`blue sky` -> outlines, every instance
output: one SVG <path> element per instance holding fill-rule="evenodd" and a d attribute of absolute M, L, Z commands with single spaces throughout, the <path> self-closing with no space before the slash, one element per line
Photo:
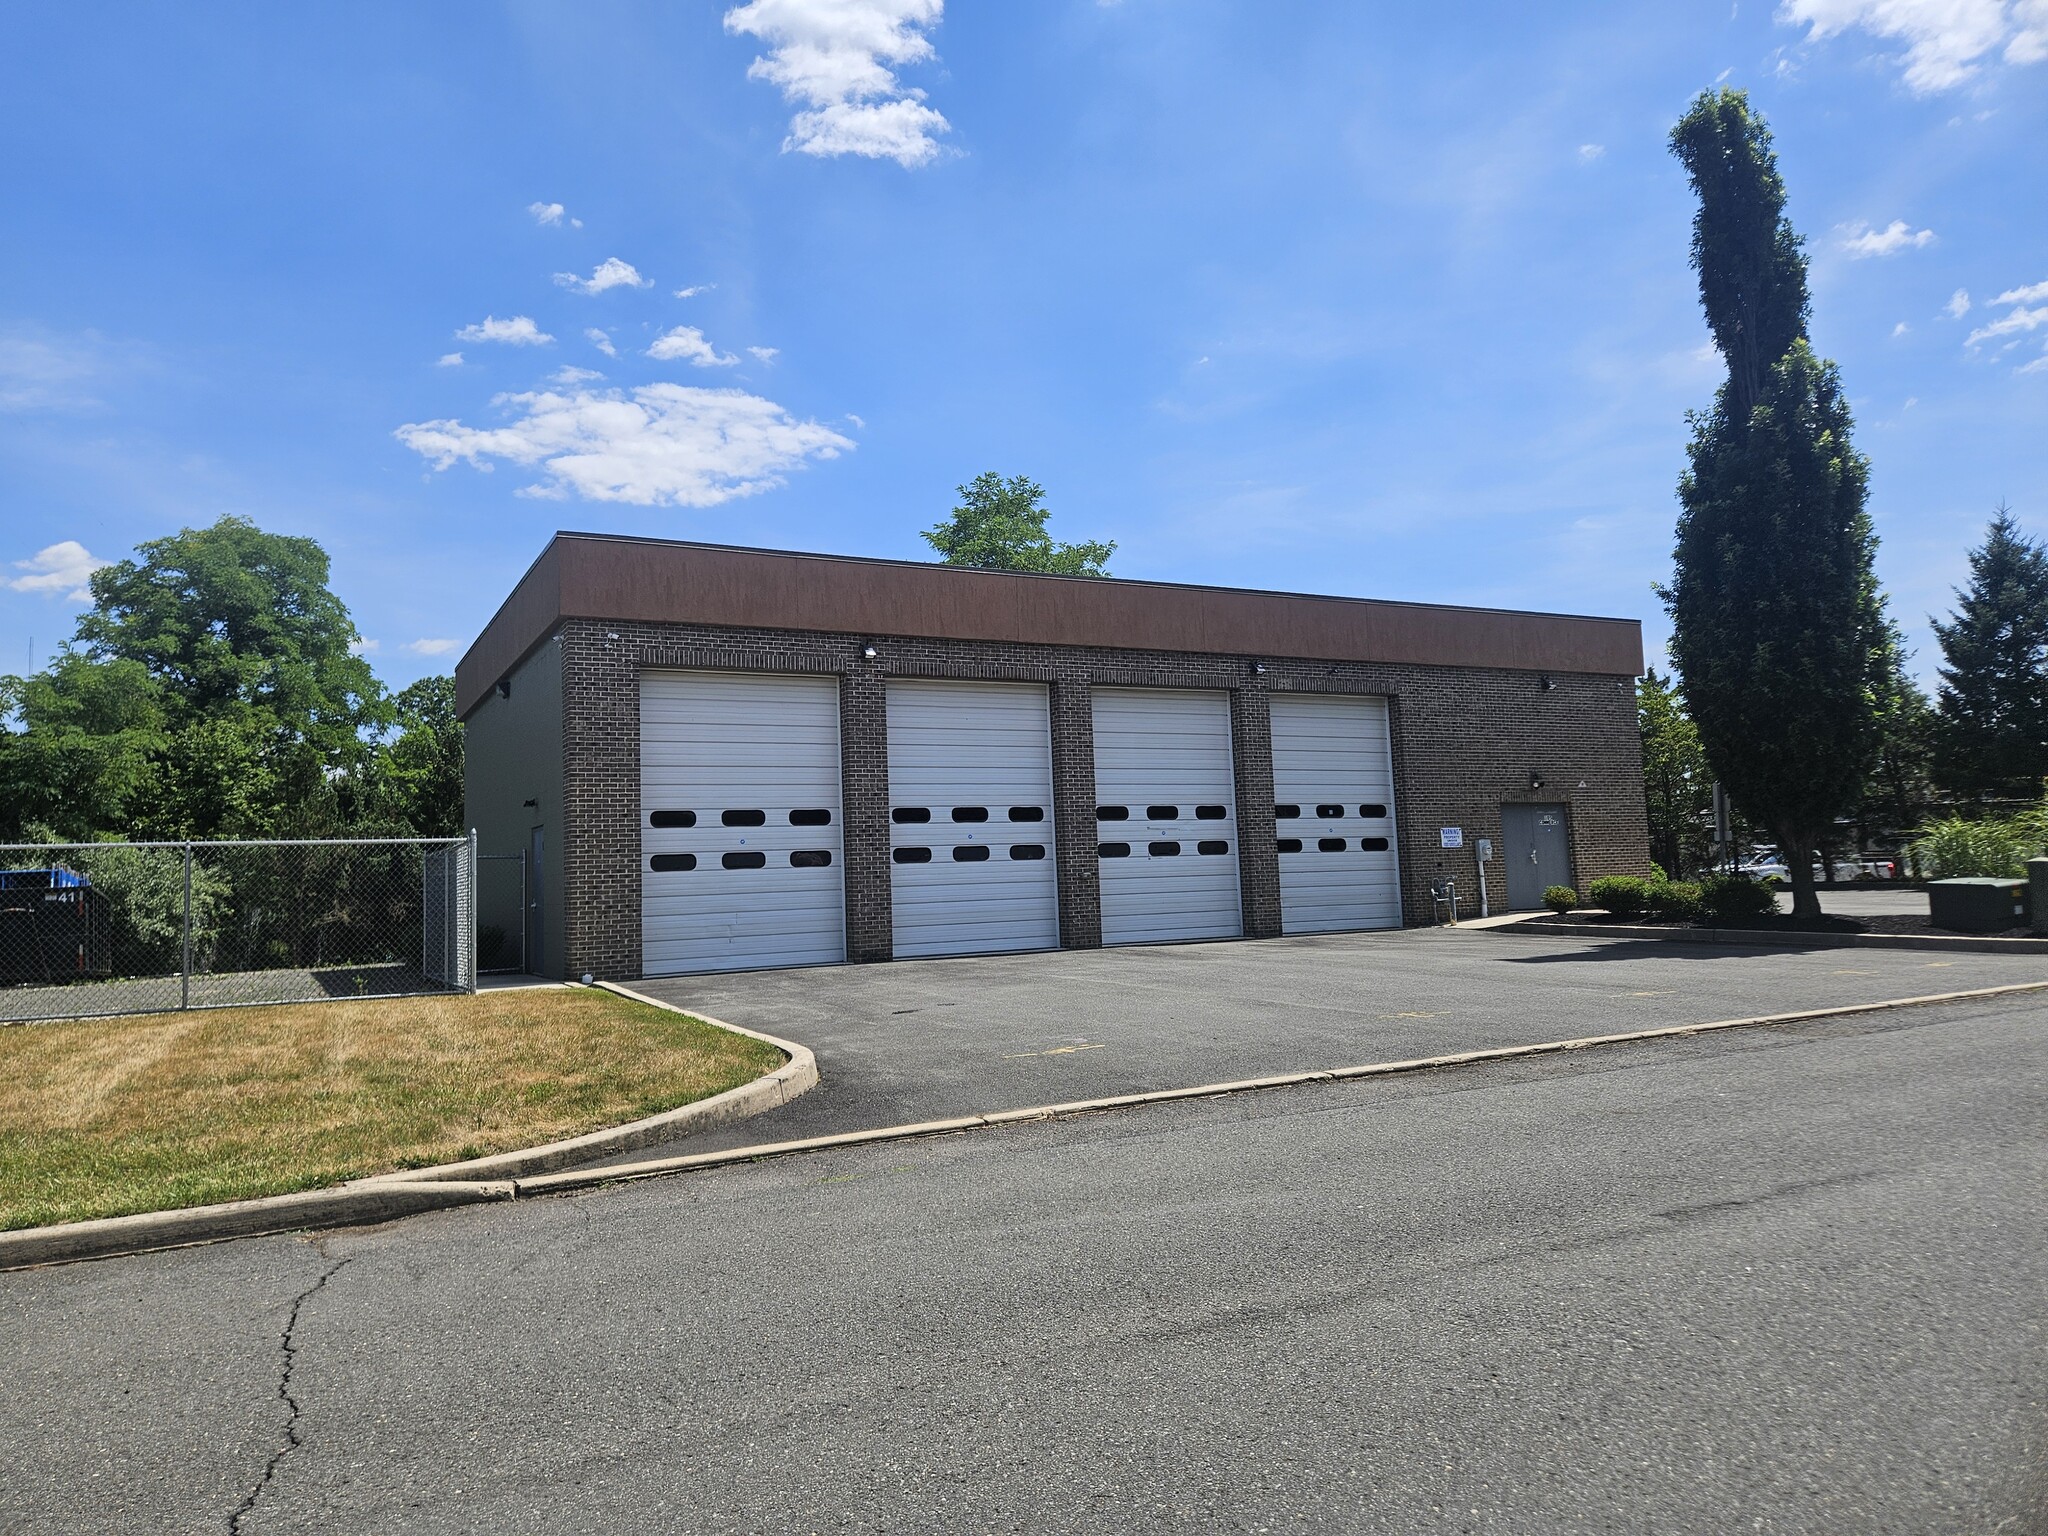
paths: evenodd
<path fill-rule="evenodd" d="M 1747 88 L 1770 120 L 1813 267 L 1815 343 L 1842 365 L 1872 473 L 1882 577 L 1928 675 L 1927 631 L 1997 501 L 2048 534 L 2048 0 L 1789 0 L 1768 4 L 1470 6 L 1454 28 L 1430 8 L 1205 0 L 775 0 L 722 4 L 73 4 L 0 11 L 9 107 L 0 136 L 0 670 L 42 660 L 71 629 L 86 562 L 227 512 L 321 541 L 381 674 L 394 684 L 450 667 L 554 529 L 565 527 L 920 559 L 958 484 L 987 468 L 1043 482 L 1058 536 L 1116 539 L 1115 572 L 1134 577 L 1641 616 L 1656 651 L 1687 409 L 1706 404 L 1719 377 L 1685 261 L 1691 201 L 1664 137 L 1693 94 L 1720 79 Z"/>

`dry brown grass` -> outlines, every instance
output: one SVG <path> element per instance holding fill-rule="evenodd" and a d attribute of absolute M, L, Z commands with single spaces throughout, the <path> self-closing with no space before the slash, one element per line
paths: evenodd
<path fill-rule="evenodd" d="M 780 1051 L 690 1018 L 594 990 L 519 989 L 460 996 L 216 1010 L 0 1029 L 0 1230 L 322 1187 L 352 1177 L 510 1150 L 632 1120 L 733 1088 L 783 1064 Z"/>

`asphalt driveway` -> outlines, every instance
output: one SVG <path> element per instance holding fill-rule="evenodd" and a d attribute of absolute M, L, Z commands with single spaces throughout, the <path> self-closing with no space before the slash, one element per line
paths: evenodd
<path fill-rule="evenodd" d="M 803 1042 L 817 1052 L 822 1084 L 788 1107 L 715 1133 L 605 1161 L 622 1162 L 1039 1104 L 1402 1058 L 2048 979 L 2048 957 L 1841 949 L 1787 950 L 1518 935 L 1489 929 L 1427 929 L 1224 943 L 1134 947 L 673 978 L 635 983 L 636 989 L 694 1011 Z"/>

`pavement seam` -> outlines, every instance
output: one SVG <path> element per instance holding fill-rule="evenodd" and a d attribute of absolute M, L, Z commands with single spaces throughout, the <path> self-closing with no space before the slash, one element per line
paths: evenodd
<path fill-rule="evenodd" d="M 302 1310 L 309 1300 L 323 1290 L 336 1274 L 354 1260 L 350 1257 L 333 1262 L 317 1280 L 294 1300 L 280 1339 L 281 1366 L 277 1394 L 288 1410 L 284 1439 L 268 1460 L 260 1477 L 228 1519 L 229 1536 L 240 1536 L 244 1522 L 272 1482 L 285 1459 L 304 1444 L 299 1427 L 304 1407 L 291 1390 L 299 1349 L 295 1338 Z"/>
<path fill-rule="evenodd" d="M 570 1171 L 514 1181 L 516 1199 L 556 1194 L 810 1152 L 937 1135 L 1199 1098 L 1217 1098 L 1315 1082 L 1348 1081 L 1648 1041 L 1989 998 L 2048 989 L 2048 981 L 2042 981 L 1623 1032 L 1571 1039 L 1143 1092 L 979 1114 L 656 1160 L 625 1167 Z"/>

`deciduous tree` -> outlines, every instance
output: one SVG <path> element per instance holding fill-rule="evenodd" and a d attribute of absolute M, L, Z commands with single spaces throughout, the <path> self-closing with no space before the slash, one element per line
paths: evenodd
<path fill-rule="evenodd" d="M 1711 858 L 1712 774 L 1701 748 L 1698 734 L 1671 682 L 1650 668 L 1637 688 L 1638 712 L 1652 858 L 1675 880 L 1684 881 L 1696 876 Z"/>
<path fill-rule="evenodd" d="M 1106 564 L 1116 547 L 1114 542 L 1059 543 L 1051 539 L 1046 526 L 1049 515 L 1042 487 L 1022 475 L 1008 480 L 987 471 L 957 490 L 961 500 L 948 519 L 921 534 L 939 552 L 944 563 L 996 570 L 1107 577 Z"/>

